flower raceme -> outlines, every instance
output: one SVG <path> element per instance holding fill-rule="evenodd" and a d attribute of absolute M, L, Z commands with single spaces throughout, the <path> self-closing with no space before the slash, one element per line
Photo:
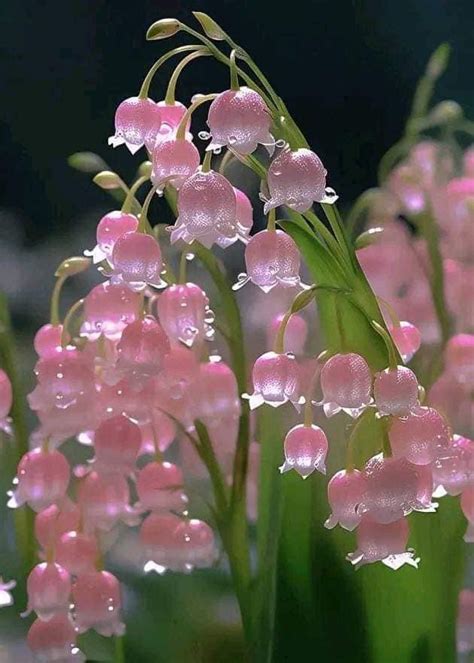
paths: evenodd
<path fill-rule="evenodd" d="M 345 467 L 328 480 L 329 517 L 324 525 L 356 531 L 357 549 L 347 557 L 356 566 L 380 562 L 394 569 L 419 563 L 409 545 L 409 513 L 435 511 L 434 495 L 459 495 L 469 525 L 465 540 L 473 539 L 473 441 L 453 433 L 444 416 L 446 388 L 454 384 L 463 395 L 466 412 L 472 413 L 472 334 L 460 325 L 464 289 L 457 287 L 452 304 L 456 333 L 446 345 L 443 370 L 425 399 L 415 371 L 405 365 L 424 344 L 440 339 L 426 278 L 426 252 L 401 224 L 398 213 L 412 214 L 414 227 L 431 204 L 437 215 L 450 213 L 463 233 L 472 214 L 472 158 L 466 160 L 467 176 L 453 181 L 451 160 L 443 161 L 445 201 L 437 195 L 437 145 L 416 145 L 406 160 L 394 168 L 369 211 L 371 221 L 385 221 L 383 239 L 358 250 L 359 262 L 378 295 L 386 327 L 361 311 L 386 344 L 386 364 L 376 361 L 362 342 L 355 349 L 339 315 L 343 298 L 350 297 L 359 266 L 335 209 L 326 206 L 338 198 L 326 185 L 327 172 L 319 156 L 298 139 L 299 133 L 265 85 L 239 86 L 235 57 L 229 58 L 232 88 L 216 94 L 194 96 L 188 108 L 169 95 L 157 104 L 148 97 L 149 75 L 137 96 L 122 101 L 117 108 L 111 146 L 125 145 L 133 155 L 143 147 L 148 160 L 139 167 L 139 177 L 129 188 L 113 173 L 105 173 L 104 188 L 121 188 L 127 193 L 121 210 L 110 211 L 98 221 L 95 247 L 88 252 L 103 279 L 61 319 L 57 298 L 66 276 L 58 269 L 50 320 L 35 335 L 37 385 L 27 399 L 39 422 L 30 450 L 20 460 L 9 506 L 27 505 L 34 510 L 40 561 L 28 579 L 28 606 L 38 617 L 29 630 L 28 643 L 40 660 L 82 660 L 75 635 L 93 629 L 106 638 L 124 633 L 120 581 L 103 566 L 104 553 L 121 528 L 129 527 L 139 546 L 139 564 L 147 572 L 185 572 L 214 565 L 218 558 L 218 539 L 208 523 L 192 517 L 195 487 L 206 469 L 215 492 L 213 519 L 220 527 L 244 494 L 238 492 L 247 484 L 249 517 L 255 518 L 260 450 L 247 414 L 265 404 L 275 408 L 291 403 L 305 417 L 284 436 L 282 473 L 294 469 L 304 480 L 315 471 L 325 475 L 327 455 L 334 443 L 323 429 L 324 416 L 352 417 Z M 241 249 L 246 272 L 239 275 L 234 291 L 250 281 L 249 294 L 291 304 L 288 311 L 257 309 L 266 346 L 258 350 L 259 334 L 255 334 L 255 362 L 246 367 L 237 303 L 211 250 L 216 244 L 219 257 Z M 321 293 L 334 294 L 335 334 L 324 353 L 314 358 L 314 334 L 301 310 Z M 302 284 L 300 247 L 285 229 L 292 222 L 318 246 L 329 278 L 347 282 L 347 288 L 324 283 Z M 255 213 L 250 199 L 226 175 L 230 159 L 251 167 L 262 180 L 263 215 L 268 215 L 266 228 L 252 234 Z M 441 269 L 463 276 L 467 271 L 463 248 L 443 221 Z M 209 101 L 207 144 L 203 161 L 190 129 L 195 108 Z M 149 204 L 162 201 L 161 193 L 177 213 L 167 235 L 148 220 Z M 0 429 L 8 430 L 13 390 L 3 370 L 0 374 Z M 372 451 L 356 463 L 359 427 L 368 422 L 377 433 Z M 78 467 L 59 446 L 72 437 L 84 446 L 87 463 Z M 186 266 L 195 254 L 208 270 L 219 295 L 197 269 Z M 321 202 L 330 226 L 326 227 L 310 209 Z M 137 192 L 145 183 L 151 187 L 142 205 Z M 260 158 L 259 144 L 268 149 L 268 169 Z M 313 422 L 314 406 L 321 406 L 321 427 Z M 177 278 L 174 271 L 175 252 L 183 251 Z M 252 395 L 245 394 L 247 372 L 251 379 Z M 361 308 L 360 302 L 350 298 L 351 308 Z M 223 547 L 233 538 L 223 536 Z"/>

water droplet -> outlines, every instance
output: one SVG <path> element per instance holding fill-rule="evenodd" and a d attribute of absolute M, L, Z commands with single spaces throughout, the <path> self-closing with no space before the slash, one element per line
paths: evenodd
<path fill-rule="evenodd" d="M 205 131 L 199 131 L 198 134 L 199 139 L 204 140 L 209 140 L 211 137 L 210 133 Z"/>

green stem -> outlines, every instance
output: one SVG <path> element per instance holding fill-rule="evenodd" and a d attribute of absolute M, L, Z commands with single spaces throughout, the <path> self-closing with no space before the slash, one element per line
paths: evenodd
<path fill-rule="evenodd" d="M 137 202 L 135 196 L 135 195 L 138 190 L 145 182 L 149 181 L 148 177 L 143 176 L 143 177 L 138 178 L 130 188 L 127 193 L 121 208 L 121 211 L 125 213 L 130 213 L 132 209 L 134 202 Z"/>
<path fill-rule="evenodd" d="M 125 663 L 126 659 L 125 657 L 124 642 L 124 636 L 115 636 L 114 641 L 114 663 Z"/>
<path fill-rule="evenodd" d="M 149 88 L 154 76 L 160 67 L 175 55 L 191 51 L 201 50 L 202 46 L 199 44 L 194 44 L 190 45 L 183 45 L 172 50 L 160 57 L 149 70 L 143 82 L 138 96 L 142 99 L 148 98 Z"/>
<path fill-rule="evenodd" d="M 60 324 L 61 320 L 59 308 L 59 302 L 62 288 L 69 275 L 65 275 L 57 278 L 55 283 L 51 297 L 50 308 L 50 321 L 52 325 L 56 326 Z"/>
<path fill-rule="evenodd" d="M 430 284 L 431 293 L 440 329 L 443 348 L 451 335 L 452 326 L 450 317 L 446 303 L 444 277 L 443 262 L 439 245 L 439 233 L 437 225 L 431 213 L 426 211 L 416 217 L 415 221 L 419 227 L 423 236 L 426 241 L 431 267 Z"/>
<path fill-rule="evenodd" d="M 238 91 L 240 88 L 238 77 L 236 62 L 236 52 L 234 48 L 230 55 L 230 89 L 233 91 Z"/>
<path fill-rule="evenodd" d="M 174 105 L 176 100 L 175 97 L 177 83 L 180 75 L 187 65 L 195 59 L 204 56 L 210 56 L 211 54 L 207 48 L 201 48 L 184 57 L 176 67 L 169 81 L 165 98 L 165 104 L 170 105 Z"/>

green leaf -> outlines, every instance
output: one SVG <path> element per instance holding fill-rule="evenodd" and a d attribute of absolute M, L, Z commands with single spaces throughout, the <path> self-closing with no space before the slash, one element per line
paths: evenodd
<path fill-rule="evenodd" d="M 224 41 L 227 39 L 227 35 L 223 29 L 218 25 L 216 21 L 203 12 L 193 12 L 194 17 L 198 20 L 206 36 L 213 40 L 218 41 Z"/>
<path fill-rule="evenodd" d="M 146 35 L 146 40 L 156 40 L 165 39 L 172 36 L 181 30 L 181 23 L 176 19 L 171 18 L 169 19 L 162 19 L 152 24 L 148 29 Z"/>

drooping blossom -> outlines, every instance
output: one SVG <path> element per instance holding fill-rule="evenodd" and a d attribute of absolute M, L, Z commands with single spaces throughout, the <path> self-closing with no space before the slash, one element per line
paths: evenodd
<path fill-rule="evenodd" d="M 170 513 L 152 513 L 143 522 L 140 532 L 140 540 L 146 560 L 145 571 L 148 572 L 153 570 L 159 573 L 163 573 L 167 570 L 173 571 L 190 572 L 193 568 L 210 567 L 216 558 L 216 548 L 213 531 L 205 522 L 195 519 L 183 520 Z"/>
<path fill-rule="evenodd" d="M 161 119 L 161 123 L 152 151 L 163 142 L 171 140 L 176 137 L 177 130 L 186 112 L 186 106 L 179 102 L 168 103 L 164 100 L 157 103 L 157 105 L 160 111 Z M 193 136 L 189 133 L 190 123 L 190 119 L 186 127 L 186 140 L 191 141 Z"/>
<path fill-rule="evenodd" d="M 208 361 L 201 364 L 198 378 L 193 388 L 194 416 L 210 427 L 217 427 L 222 421 L 237 420 L 241 412 L 241 408 L 236 378 L 231 368 L 224 361 Z"/>
<path fill-rule="evenodd" d="M 278 230 L 264 230 L 252 236 L 245 249 L 245 261 L 247 273 L 239 274 L 239 280 L 233 287 L 238 289 L 250 281 L 259 287 L 266 294 L 276 286 L 293 287 L 300 285 L 300 256 L 299 251 L 293 239 L 285 232 Z"/>
<path fill-rule="evenodd" d="M 332 477 L 328 484 L 328 500 L 332 510 L 331 514 L 324 524 L 326 528 L 331 529 L 338 524 L 345 529 L 349 531 L 353 531 L 361 521 L 362 516 L 358 511 L 358 507 L 364 497 L 366 490 L 366 479 L 363 473 L 356 469 L 351 470 L 341 470 Z"/>
<path fill-rule="evenodd" d="M 381 372 L 375 374 L 374 381 L 374 399 L 378 412 L 383 415 L 390 415 L 400 417 L 406 416 L 414 410 L 418 405 L 418 381 L 414 373 L 408 368 L 404 366 L 397 366 L 395 369 L 388 368 Z"/>
<path fill-rule="evenodd" d="M 229 240 L 235 241 L 238 237 L 240 232 L 237 223 L 237 207 L 235 194 L 232 186 L 225 177 L 214 171 L 197 172 L 185 181 L 179 192 L 177 201 L 178 211 L 178 216 L 174 225 L 171 229 L 171 242 L 174 243 L 180 239 L 189 244 L 196 240 L 209 248 L 215 243 L 228 245 Z"/>
<path fill-rule="evenodd" d="M 189 347 L 206 339 L 212 338 L 213 331 L 210 322 L 213 317 L 209 307 L 209 300 L 205 292 L 197 284 L 189 282 L 188 283 L 171 285 L 163 291 L 157 300 L 157 313 L 162 326 L 171 341 L 175 343 L 182 343 Z"/>
<path fill-rule="evenodd" d="M 122 520 L 133 525 L 136 521 L 134 510 L 129 506 L 130 497 L 128 484 L 123 475 L 116 473 L 100 473 L 93 471 L 80 480 L 78 492 L 78 503 L 81 509 L 86 528 L 92 530 L 96 529 L 108 531 Z"/>
<path fill-rule="evenodd" d="M 421 342 L 421 335 L 416 326 L 406 321 L 401 321 L 399 325 L 389 325 L 389 331 L 396 346 L 404 362 L 408 362 L 420 348 Z"/>
<path fill-rule="evenodd" d="M 125 626 L 121 619 L 121 611 L 122 603 L 120 585 L 116 577 L 107 571 L 91 571 L 79 576 L 73 584 L 72 595 L 74 605 L 75 623 L 78 632 L 82 633 L 92 628 L 99 634 L 107 637 L 124 635 Z"/>
<path fill-rule="evenodd" d="M 92 257 L 94 265 L 110 258 L 116 242 L 123 235 L 128 232 L 132 232 L 136 231 L 139 223 L 138 218 L 133 214 L 117 210 L 108 213 L 101 218 L 98 224 L 96 232 L 96 237 L 97 245 L 91 250 L 85 250 L 84 255 Z"/>
<path fill-rule="evenodd" d="M 62 346 L 63 326 L 59 324 L 58 325 L 44 324 L 36 333 L 34 339 L 34 348 L 39 357 L 43 358 L 50 357 L 62 352 Z"/>
<path fill-rule="evenodd" d="M 39 512 L 53 504 L 59 503 L 64 499 L 70 478 L 70 466 L 64 455 L 55 450 L 48 451 L 38 448 L 26 453 L 20 461 L 17 471 L 17 483 L 8 503 L 9 507 L 16 508 L 26 503 L 35 511 Z"/>
<path fill-rule="evenodd" d="M 428 476 L 430 483 L 430 493 L 428 497 L 425 493 L 425 477 L 419 467 L 402 458 L 396 459 L 379 454 L 368 460 L 364 468 L 365 491 L 357 508 L 357 512 L 362 515 L 367 514 L 374 521 L 385 524 L 393 522 L 409 514 L 414 510 L 434 510 L 434 505 L 431 505 L 432 481 L 432 475 Z"/>
<path fill-rule="evenodd" d="M 170 344 L 167 335 L 160 324 L 150 315 L 135 321 L 125 327 L 116 348 L 116 361 L 115 370 L 118 376 L 127 379 L 133 388 L 139 389 L 144 386 L 147 380 L 156 375 L 162 370 L 165 357 L 170 350 Z"/>
<path fill-rule="evenodd" d="M 151 150 L 156 142 L 161 125 L 162 119 L 160 108 L 155 102 L 148 98 L 130 97 L 119 104 L 115 114 L 115 135 L 109 138 L 109 145 L 115 147 L 125 144 L 131 153 L 135 154 L 139 149 L 145 145 Z"/>
<path fill-rule="evenodd" d="M 470 389 L 474 389 L 474 334 L 458 334 L 450 338 L 446 346 L 445 354 L 445 358 L 448 371 L 455 377 L 455 379 Z"/>
<path fill-rule="evenodd" d="M 304 479 L 308 477 L 315 469 L 323 474 L 326 474 L 325 460 L 328 448 L 328 442 L 324 431 L 319 427 L 314 424 L 310 426 L 302 425 L 298 425 L 292 428 L 287 434 L 284 441 L 284 446 L 285 460 L 279 471 L 283 473 L 293 469 Z"/>
<path fill-rule="evenodd" d="M 76 631 L 72 622 L 66 614 L 55 615 L 50 621 L 43 621 L 37 618 L 28 631 L 27 642 L 30 649 L 34 654 L 38 661 L 45 663 L 83 663 L 86 659 L 76 645 Z"/>
<path fill-rule="evenodd" d="M 364 565 L 380 561 L 385 565 L 395 570 L 406 564 L 418 568 L 419 558 L 415 558 L 415 551 L 406 548 L 409 536 L 408 521 L 404 518 L 385 524 L 379 523 L 373 520 L 368 516 L 364 516 L 357 529 L 357 549 L 347 555 L 347 559 L 357 568 Z"/>
<path fill-rule="evenodd" d="M 102 335 L 114 341 L 119 339 L 124 328 L 139 317 L 139 307 L 140 297 L 138 293 L 134 292 L 124 284 L 113 284 L 109 282 L 105 282 L 94 287 L 85 298 L 83 322 L 79 333 L 90 341 L 96 340 Z"/>
<path fill-rule="evenodd" d="M 183 489 L 183 475 L 181 470 L 177 465 L 167 462 L 159 462 L 155 461 L 147 464 L 139 472 L 137 477 L 136 486 L 139 502 L 135 507 L 145 511 L 151 511 L 172 510 L 178 512 L 184 510 L 188 502 L 188 499 Z"/>
<path fill-rule="evenodd" d="M 71 588 L 71 581 L 70 576 L 67 570 L 59 564 L 54 562 L 42 562 L 34 567 L 27 578 L 28 611 L 35 611 L 38 617 L 44 621 L 48 621 L 57 614 L 67 614 L 69 609 Z"/>
<path fill-rule="evenodd" d="M 119 415 L 103 421 L 94 433 L 94 441 L 95 456 L 94 461 L 94 469 L 103 475 L 111 473 L 128 476 L 134 471 L 136 459 L 141 446 L 141 432 L 138 425 L 123 415 Z"/>
<path fill-rule="evenodd" d="M 113 270 L 111 274 L 111 282 L 120 284 L 124 283 L 134 290 L 142 290 L 148 285 L 161 288 L 166 285 L 161 276 L 163 263 L 160 246 L 155 238 L 150 235 L 140 232 L 127 232 L 119 237 L 114 245 L 111 258 Z"/>
<path fill-rule="evenodd" d="M 10 380 L 6 372 L 0 369 L 0 430 L 10 431 L 10 426 L 8 418 L 8 415 L 12 406 L 12 388 Z"/>
<path fill-rule="evenodd" d="M 448 447 L 451 437 L 449 429 L 444 419 L 434 408 L 418 407 L 405 417 L 392 421 L 389 433 L 391 448 L 394 456 L 400 458 L 404 457 L 412 463 L 419 465 L 429 464 L 435 460 L 441 449 Z"/>
<path fill-rule="evenodd" d="M 292 354 L 282 354 L 271 351 L 262 355 L 255 361 L 252 371 L 252 381 L 254 390 L 249 399 L 249 403 L 252 410 L 265 403 L 273 407 L 278 407 L 290 401 L 297 409 L 301 400 L 298 363 Z"/>
<path fill-rule="evenodd" d="M 95 570 L 99 557 L 99 549 L 96 538 L 92 534 L 88 534 L 80 531 L 73 530 L 64 533 L 57 542 L 55 551 L 57 562 L 72 575 L 77 576 Z"/>
<path fill-rule="evenodd" d="M 371 401 L 372 375 L 369 367 L 363 356 L 353 353 L 344 353 L 334 355 L 327 360 L 321 371 L 320 379 L 323 396 L 323 406 L 326 416 L 330 417 L 342 410 L 354 417 L 358 416 L 361 410 L 365 408 Z"/>
<path fill-rule="evenodd" d="M 210 129 L 211 141 L 206 149 L 215 150 L 226 146 L 243 155 L 248 155 L 255 151 L 259 143 L 265 145 L 271 154 L 273 151 L 274 139 L 270 132 L 271 122 L 271 115 L 262 97 L 256 91 L 244 86 L 236 90 L 227 90 L 219 94 L 212 102 L 209 108 L 207 122 Z"/>
<path fill-rule="evenodd" d="M 185 139 L 173 138 L 168 140 L 159 142 L 154 149 L 152 153 L 152 159 L 153 167 L 151 178 L 153 184 L 160 193 L 168 183 L 176 189 L 179 190 L 188 178 L 195 174 L 200 164 L 200 156 L 198 151 L 193 143 Z"/>
<path fill-rule="evenodd" d="M 309 210 L 314 202 L 334 202 L 337 198 L 333 191 L 326 188 L 326 178 L 327 172 L 318 156 L 308 148 L 301 148 L 296 150 L 284 149 L 270 164 L 267 177 L 270 199 L 265 203 L 264 210 L 265 215 L 272 209 L 285 205 L 298 212 L 303 213 Z"/>
<path fill-rule="evenodd" d="M 460 494 L 471 485 L 474 483 L 474 442 L 461 436 L 454 435 L 449 446 L 440 450 L 435 460 L 432 465 L 436 496 L 442 496 L 446 494 L 455 496 Z"/>

